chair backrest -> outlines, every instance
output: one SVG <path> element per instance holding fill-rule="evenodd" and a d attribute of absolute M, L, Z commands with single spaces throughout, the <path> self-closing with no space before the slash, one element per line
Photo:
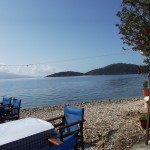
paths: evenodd
<path fill-rule="evenodd" d="M 65 106 L 64 109 L 65 120 L 65 124 L 67 124 L 75 122 L 81 120 L 83 120 L 84 114 L 84 108 L 77 107 Z M 77 129 L 78 127 L 78 125 L 73 125 L 75 126 L 72 126 L 67 129 L 68 131 L 69 132 Z"/>
<path fill-rule="evenodd" d="M 0 107 L 0 123 L 4 122 L 4 107 Z"/>
<path fill-rule="evenodd" d="M 13 108 L 12 113 L 15 115 L 19 115 L 19 113 L 21 105 L 21 99 L 19 99 L 13 98 L 13 100 L 12 104 Z"/>
<path fill-rule="evenodd" d="M 10 105 L 11 105 L 11 101 L 12 97 L 3 97 L 2 104 L 3 102 L 3 106 Z"/>
<path fill-rule="evenodd" d="M 75 145 L 76 147 L 77 141 L 77 134 L 75 134 L 73 135 L 61 144 L 59 145 L 53 146 L 48 148 L 40 149 L 43 150 L 72 150 Z"/>

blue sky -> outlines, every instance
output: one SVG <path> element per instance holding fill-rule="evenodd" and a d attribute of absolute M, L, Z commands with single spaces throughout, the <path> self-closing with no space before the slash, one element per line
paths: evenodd
<path fill-rule="evenodd" d="M 131 50 L 127 51 L 122 50 L 123 45 L 118 32 L 119 32 L 115 24 L 119 22 L 119 20 L 116 16 L 117 11 L 121 9 L 121 0 L 23 0 L 1 0 L 0 5 L 0 71 L 22 74 L 35 75 L 46 75 L 61 71 L 75 71 L 84 72 L 103 67 L 109 64 L 123 62 L 121 63 L 143 64 L 144 57 L 137 52 Z"/>

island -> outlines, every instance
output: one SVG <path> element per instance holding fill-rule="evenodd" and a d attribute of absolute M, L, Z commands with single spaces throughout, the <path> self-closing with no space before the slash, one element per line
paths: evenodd
<path fill-rule="evenodd" d="M 83 73 L 71 71 L 65 71 L 67 72 L 62 72 L 56 73 L 46 76 L 47 77 L 65 77 L 68 76 L 66 77 L 71 76 L 79 76 L 83 75 Z"/>

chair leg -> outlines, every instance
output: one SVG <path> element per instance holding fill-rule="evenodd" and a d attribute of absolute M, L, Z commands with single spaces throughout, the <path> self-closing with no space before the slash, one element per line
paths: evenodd
<path fill-rule="evenodd" d="M 82 134 L 81 137 L 81 149 L 84 150 L 84 142 Z"/>
<path fill-rule="evenodd" d="M 81 126 L 81 149 L 84 150 L 84 143 L 83 130 L 83 123 Z"/>
<path fill-rule="evenodd" d="M 83 122 L 80 122 L 79 127 L 80 125 L 80 129 L 79 133 L 80 131 L 80 137 L 79 135 L 81 142 L 81 149 L 84 150 L 84 143 L 83 130 Z"/>

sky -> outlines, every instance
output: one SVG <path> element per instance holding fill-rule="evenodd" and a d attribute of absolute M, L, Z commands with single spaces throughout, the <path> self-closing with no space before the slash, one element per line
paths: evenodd
<path fill-rule="evenodd" d="M 24 75 L 43 76 L 63 71 L 73 71 L 85 73 L 91 70 L 107 66 L 107 65 L 115 63 L 127 63 L 141 65 L 143 62 L 144 57 L 139 53 L 131 50 L 124 51 L 121 47 L 126 47 L 120 39 L 119 31 L 115 24 L 119 23 L 119 19 L 116 15 L 117 11 L 121 9 L 121 4 L 122 0 L 23 0 L 0 0 L 0 72 L 6 72 Z"/>

